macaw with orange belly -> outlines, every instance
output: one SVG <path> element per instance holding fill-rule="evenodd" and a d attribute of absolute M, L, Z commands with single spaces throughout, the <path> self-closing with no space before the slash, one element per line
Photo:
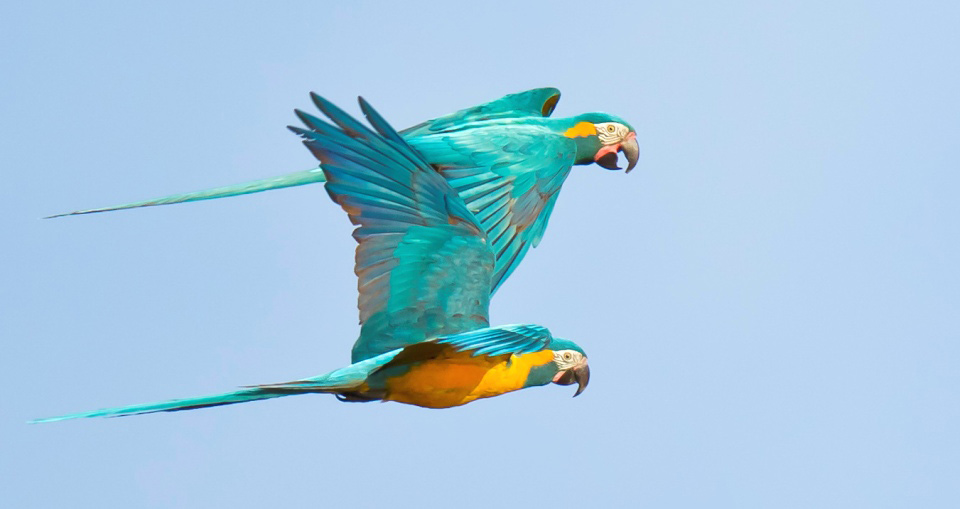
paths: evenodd
<path fill-rule="evenodd" d="M 540 325 L 509 325 L 490 328 L 488 319 L 489 299 L 497 272 L 498 242 L 450 182 L 461 177 L 444 177 L 361 97 L 360 105 L 373 131 L 318 95 L 313 98 L 334 125 L 304 112 L 297 112 L 308 128 L 290 127 L 321 162 L 327 192 L 357 226 L 352 235 L 358 243 L 356 253 L 361 331 L 353 350 L 353 364 L 323 375 L 282 383 L 253 386 L 222 394 L 109 409 L 37 420 L 43 422 L 85 417 L 119 416 L 210 407 L 308 393 L 330 393 L 345 401 L 393 401 L 431 408 L 448 408 L 526 388 L 554 383 L 563 385 L 578 384 L 577 395 L 588 385 L 589 369 L 585 352 L 573 342 L 555 337 Z"/>
<path fill-rule="evenodd" d="M 436 171 L 443 175 L 457 192 L 487 235 L 497 256 L 491 288 L 494 292 L 519 264 L 530 247 L 534 247 L 540 242 L 562 185 L 574 165 L 596 164 L 608 169 L 617 169 L 618 152 L 622 152 L 627 160 L 626 172 L 634 168 L 640 155 L 635 130 L 624 119 L 605 113 L 589 113 L 567 118 L 550 118 L 561 94 L 556 88 L 540 88 L 506 96 L 500 99 L 428 121 L 401 131 L 400 136 Z M 230 186 L 110 207 L 77 211 L 55 217 L 220 198 L 325 181 L 327 174 L 318 168 L 277 177 Z"/>

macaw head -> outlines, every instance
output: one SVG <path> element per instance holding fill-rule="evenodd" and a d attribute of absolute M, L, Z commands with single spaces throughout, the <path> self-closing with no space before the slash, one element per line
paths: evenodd
<path fill-rule="evenodd" d="M 564 135 L 575 140 L 577 144 L 577 153 L 576 164 L 589 164 L 594 162 L 607 169 L 614 170 L 619 169 L 617 152 L 623 152 L 627 160 L 626 172 L 630 172 L 636 165 L 639 158 L 639 148 L 636 139 L 636 131 L 624 120 L 614 115 L 603 113 L 587 113 L 573 118 L 571 126 L 565 131 Z"/>
<path fill-rule="evenodd" d="M 578 388 L 573 397 L 582 393 L 588 385 L 590 373 L 586 355 L 582 348 L 572 341 L 553 337 L 548 348 L 553 354 L 552 360 L 543 365 L 532 368 L 525 386 L 544 385 L 550 383 L 555 383 L 559 385 L 571 385 L 577 382 Z"/>

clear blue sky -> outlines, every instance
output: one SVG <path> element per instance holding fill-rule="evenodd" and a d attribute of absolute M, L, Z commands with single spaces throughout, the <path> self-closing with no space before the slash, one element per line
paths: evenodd
<path fill-rule="evenodd" d="M 312 2 L 224 2 L 6 2 L 0 9 L 0 153 L 3 157 L 0 323 L 3 411 L 0 416 L 0 506 L 21 508 L 402 507 L 925 507 L 960 507 L 960 270 L 960 99 L 960 9 L 955 2 L 526 3 Z M 440 412 L 395 404 L 342 404 L 331 397 L 307 396 L 192 412 L 26 426 L 29 418 L 213 392 L 322 373 L 345 364 L 357 333 L 351 225 L 318 185 L 220 201 L 54 220 L 40 216 L 259 178 L 311 167 L 312 157 L 286 128 L 313 89 L 351 110 L 361 93 L 398 127 L 528 88 L 551 85 L 564 91 L 556 116 L 599 110 L 625 117 L 638 129 L 643 158 L 631 175 L 582 166 L 568 179 L 544 240 L 494 298 L 493 323 L 537 322 L 585 346 L 594 373 L 590 389 L 574 401 L 571 389 L 551 385 Z"/>

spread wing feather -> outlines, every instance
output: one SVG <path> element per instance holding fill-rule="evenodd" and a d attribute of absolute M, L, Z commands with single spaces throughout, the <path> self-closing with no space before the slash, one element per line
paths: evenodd
<path fill-rule="evenodd" d="M 352 222 L 358 226 L 353 235 L 358 242 L 355 270 L 358 280 L 361 332 L 353 351 L 354 363 L 413 343 L 488 326 L 488 309 L 494 257 L 482 228 L 452 187 L 415 152 L 369 104 L 361 100 L 361 107 L 375 130 L 370 129 L 321 97 L 314 95 L 314 103 L 335 125 L 303 112 L 297 113 L 309 129 L 290 127 L 320 161 L 327 180 L 326 191 L 348 214 Z"/>

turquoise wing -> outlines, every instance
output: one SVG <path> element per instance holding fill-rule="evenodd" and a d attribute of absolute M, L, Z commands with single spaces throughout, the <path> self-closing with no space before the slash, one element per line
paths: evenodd
<path fill-rule="evenodd" d="M 376 132 L 371 130 L 323 98 L 312 94 L 315 104 L 337 127 L 304 112 L 296 112 L 309 129 L 291 128 L 319 160 L 327 179 L 326 188 L 330 197 L 347 212 L 352 222 L 358 226 L 353 235 L 358 242 L 355 267 L 358 280 L 361 332 L 353 350 L 353 361 L 357 362 L 413 343 L 488 326 L 488 310 L 494 258 L 484 232 L 453 188 L 418 154 L 361 98 L 361 107 Z"/>
<path fill-rule="evenodd" d="M 548 347 L 552 338 L 550 331 L 543 326 L 521 324 L 479 329 L 437 338 L 436 343 L 452 345 L 458 351 L 471 351 L 473 356 L 484 355 L 492 356 L 510 354 L 519 354 L 538 352 Z"/>
<path fill-rule="evenodd" d="M 480 223 L 486 233 L 496 258 L 496 263 L 491 294 L 495 291 L 520 263 L 528 250 L 540 242 L 562 185 L 569 174 L 576 158 L 576 142 L 543 125 L 518 120 L 504 122 L 482 123 L 472 127 L 410 138 L 409 143 L 445 177 Z"/>
<path fill-rule="evenodd" d="M 507 95 L 499 99 L 423 122 L 399 132 L 407 139 L 415 137 L 443 131 L 472 122 L 487 120 L 508 118 L 537 117 L 547 117 L 553 112 L 560 98 L 560 90 L 550 87 L 544 87 Z"/>

